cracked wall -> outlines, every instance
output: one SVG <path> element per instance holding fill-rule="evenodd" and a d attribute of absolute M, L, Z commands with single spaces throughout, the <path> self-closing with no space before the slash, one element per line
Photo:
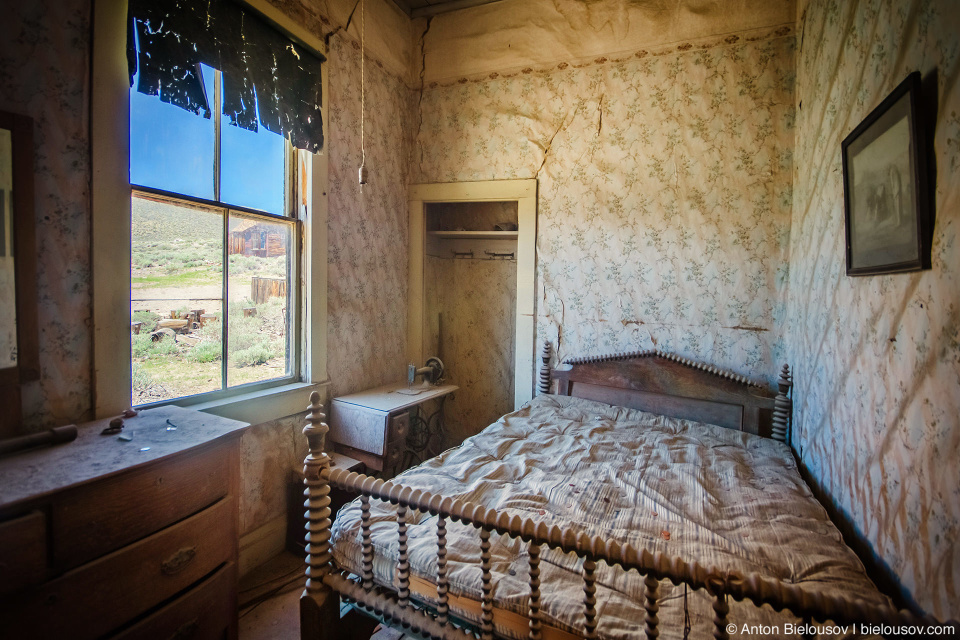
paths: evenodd
<path fill-rule="evenodd" d="M 780 335 L 792 196 L 795 41 L 791 27 L 772 27 L 764 31 L 732 34 L 637 51 L 584 64 L 573 61 L 440 83 L 426 89 L 422 101 L 423 129 L 416 143 L 423 156 L 417 182 L 538 178 L 537 342 L 560 339 L 560 356 L 659 347 L 712 362 L 757 379 L 771 379 L 784 354 Z"/>

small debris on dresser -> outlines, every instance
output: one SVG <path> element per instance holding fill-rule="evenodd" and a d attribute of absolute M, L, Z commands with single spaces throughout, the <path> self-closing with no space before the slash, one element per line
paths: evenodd
<path fill-rule="evenodd" d="M 119 433 L 123 429 L 124 425 L 122 418 L 117 417 L 109 421 L 109 426 L 101 431 L 100 435 L 111 435 Z"/>

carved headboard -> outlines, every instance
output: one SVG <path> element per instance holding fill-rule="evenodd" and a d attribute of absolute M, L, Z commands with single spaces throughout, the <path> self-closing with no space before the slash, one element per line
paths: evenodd
<path fill-rule="evenodd" d="M 742 376 L 662 351 L 642 351 L 567 359 L 562 367 L 550 369 L 551 346 L 544 344 L 538 391 L 549 394 L 552 382 L 556 381 L 556 394 L 578 397 L 641 410 L 676 418 L 694 420 L 785 441 L 792 407 L 790 396 L 792 382 L 788 366 L 784 364 L 778 383 L 779 390 L 772 390 L 750 381 Z"/>

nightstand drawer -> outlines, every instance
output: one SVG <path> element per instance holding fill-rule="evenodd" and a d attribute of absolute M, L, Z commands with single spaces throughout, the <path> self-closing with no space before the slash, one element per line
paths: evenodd
<path fill-rule="evenodd" d="M 210 573 L 232 558 L 236 537 L 234 513 L 236 508 L 233 498 L 228 498 L 173 526 L 66 574 L 36 589 L 28 590 L 9 600 L 0 608 L 0 628 L 12 631 L 11 638 L 96 638 L 116 628 L 157 603 L 169 598 Z"/>
<path fill-rule="evenodd" d="M 386 442 L 385 431 L 389 414 L 334 400 L 331 409 L 329 437 L 331 441 L 378 456 L 383 456 Z"/>
<path fill-rule="evenodd" d="M 59 495 L 53 505 L 53 556 L 57 571 L 70 569 L 157 531 L 206 507 L 227 495 L 229 486 L 228 467 L 222 447 L 213 447 L 172 460 L 163 461 L 124 475 L 89 484 Z"/>
<path fill-rule="evenodd" d="M 388 433 L 387 437 L 388 449 L 390 444 L 398 444 L 402 445 L 405 441 L 409 430 L 410 415 L 408 411 L 399 414 L 390 416 L 388 420 Z"/>

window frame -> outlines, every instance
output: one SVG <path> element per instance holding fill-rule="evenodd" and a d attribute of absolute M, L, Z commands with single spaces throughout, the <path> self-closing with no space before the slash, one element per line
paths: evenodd
<path fill-rule="evenodd" d="M 228 292 L 226 282 L 229 277 L 229 250 L 226 241 L 230 216 L 235 213 L 267 220 L 288 223 L 293 227 L 292 242 L 293 258 L 289 307 L 292 309 L 289 336 L 301 336 L 303 286 L 301 253 L 303 244 L 302 231 L 302 220 L 296 216 L 282 216 L 257 210 L 199 198 L 135 184 L 131 184 L 131 198 L 141 194 L 154 197 L 177 204 L 220 210 L 223 216 L 223 246 L 222 255 L 225 261 L 223 291 Z M 188 406 L 230 397 L 238 393 L 258 391 L 301 381 L 302 357 L 302 340 L 290 340 L 291 373 L 280 377 L 228 386 L 229 352 L 230 336 L 229 315 L 222 339 L 221 364 L 222 388 L 186 396 L 134 405 L 139 410 L 174 404 L 181 406 Z M 291 173 L 287 178 L 292 184 L 296 184 L 296 177 L 292 174 L 292 165 L 287 161 L 289 156 L 285 154 L 286 170 Z M 285 193 L 286 208 L 292 199 Z M 228 309 L 230 301 L 228 297 L 222 305 Z"/>
<path fill-rule="evenodd" d="M 96 419 L 115 415 L 132 406 L 132 383 L 130 335 L 131 249 L 131 205 L 132 187 L 129 180 L 129 80 L 126 55 L 127 0 L 100 0 L 94 4 L 94 29 L 91 115 L 92 210 L 91 259 L 93 295 L 93 345 L 92 406 Z M 254 383 L 216 392 L 224 397 L 191 396 L 164 403 L 196 408 L 256 424 L 296 413 L 308 405 L 310 392 L 320 390 L 324 398 L 329 381 L 327 370 L 327 153 L 325 149 L 316 155 L 298 150 L 291 158 L 306 175 L 306 215 L 297 201 L 294 220 L 299 220 L 300 262 L 299 359 L 300 381 L 271 385 L 266 389 L 251 388 Z M 248 0 L 244 3 L 297 42 L 325 54 L 325 44 L 265 0 Z M 327 73 L 321 75 L 325 140 L 329 140 Z"/>

